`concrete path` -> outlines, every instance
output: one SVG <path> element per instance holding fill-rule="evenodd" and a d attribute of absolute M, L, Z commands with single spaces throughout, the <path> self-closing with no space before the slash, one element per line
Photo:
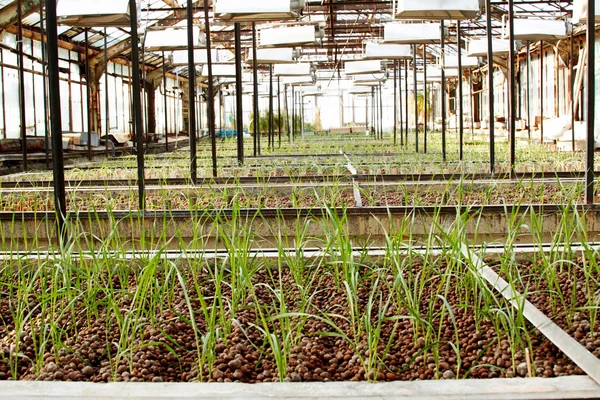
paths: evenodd
<path fill-rule="evenodd" d="M 79 400 L 89 399 L 134 400 L 183 399 L 283 399 L 290 400 L 313 399 L 339 400 L 346 399 L 415 399 L 419 400 L 498 399 L 540 400 L 551 399 L 600 399 L 600 387 L 586 376 L 557 378 L 469 380 L 401 382 L 374 384 L 364 383 L 279 383 L 254 385 L 213 383 L 201 384 L 160 384 L 126 383 L 97 384 L 83 383 L 27 382 L 0 382 L 0 399 L 23 400 L 56 399 Z"/>

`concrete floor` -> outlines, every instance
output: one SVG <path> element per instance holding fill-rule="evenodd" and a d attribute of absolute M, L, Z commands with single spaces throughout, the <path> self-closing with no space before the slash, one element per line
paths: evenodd
<path fill-rule="evenodd" d="M 600 399 L 600 386 L 587 376 L 555 378 L 468 380 L 401 382 L 375 384 L 365 383 L 279 383 L 254 385 L 217 383 L 199 384 L 159 384 L 125 383 L 103 384 L 39 382 L 0 382 L 0 399 L 22 400 L 47 399 L 93 400 L 100 399 L 122 400 L 185 399 L 287 399 L 291 400 L 314 399 L 340 400 L 345 399 L 415 399 L 419 400 L 464 399 L 524 399 Z"/>

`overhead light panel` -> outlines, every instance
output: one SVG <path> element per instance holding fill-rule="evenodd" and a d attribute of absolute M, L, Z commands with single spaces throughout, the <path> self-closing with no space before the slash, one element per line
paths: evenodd
<path fill-rule="evenodd" d="M 345 75 L 374 74 L 381 73 L 385 72 L 385 67 L 383 61 L 373 60 L 369 60 L 365 61 L 350 61 L 345 63 Z"/>
<path fill-rule="evenodd" d="M 296 64 L 278 64 L 274 65 L 274 75 L 276 76 L 287 77 L 306 76 L 311 74 L 311 64 L 307 63 L 300 63 Z"/>
<path fill-rule="evenodd" d="M 514 36 L 516 40 L 529 41 L 550 41 L 563 39 L 568 36 L 567 29 L 567 25 L 565 21 L 557 20 L 527 19 L 520 18 L 522 19 L 514 19 Z"/>
<path fill-rule="evenodd" d="M 295 63 L 297 59 L 301 56 L 301 51 L 293 48 L 269 48 L 265 49 L 257 49 L 256 64 L 286 64 Z M 249 50 L 247 61 L 248 64 L 253 64 L 255 61 L 254 57 L 254 53 L 252 49 Z"/>
<path fill-rule="evenodd" d="M 288 85 L 295 86 L 311 86 L 315 84 L 316 80 L 315 76 L 311 75 L 306 75 L 308 76 L 288 77 L 284 77 L 281 82 Z"/>
<path fill-rule="evenodd" d="M 455 20 L 476 19 L 481 13 L 481 11 L 484 7 L 484 0 L 399 0 L 398 5 L 398 9 L 396 17 L 400 19 L 421 20 Z"/>
<path fill-rule="evenodd" d="M 172 66 L 188 66 L 188 50 L 177 50 L 172 52 Z M 208 64 L 208 51 L 205 49 L 198 49 L 194 51 L 194 61 L 196 65 Z M 211 50 L 212 60 L 213 63 L 225 62 L 227 61 L 220 58 L 220 52 L 216 49 Z"/>
<path fill-rule="evenodd" d="M 587 23 L 588 7 L 588 0 L 573 0 L 573 23 Z M 595 0 L 595 21 L 596 23 L 600 22 L 600 0 Z"/>
<path fill-rule="evenodd" d="M 444 58 L 444 65 L 446 70 L 454 69 L 458 69 L 458 59 L 459 61 L 457 54 L 456 56 L 446 55 Z M 479 66 L 479 57 L 468 57 L 462 56 L 462 68 L 475 68 Z"/>
<path fill-rule="evenodd" d="M 213 77 L 220 78 L 236 78 L 236 71 L 235 64 L 212 64 L 212 73 Z M 201 77 L 208 77 L 208 66 L 203 64 Z"/>
<path fill-rule="evenodd" d="M 435 44 L 441 42 L 441 24 L 437 23 L 389 23 L 384 26 L 384 43 L 389 44 Z"/>
<path fill-rule="evenodd" d="M 320 40 L 324 38 L 324 30 L 322 24 L 309 24 L 305 25 L 292 26 L 286 25 L 279 27 L 264 28 L 259 30 L 259 43 L 260 47 L 292 47 L 318 44 Z"/>
<path fill-rule="evenodd" d="M 186 50 L 188 47 L 188 34 L 187 27 L 176 27 L 178 28 L 155 29 L 149 29 L 146 33 L 143 44 L 145 49 L 149 51 L 182 50 Z M 206 37 L 200 26 L 194 26 L 193 38 L 194 48 L 206 48 Z"/>
<path fill-rule="evenodd" d="M 467 55 L 470 57 L 484 57 L 484 58 L 488 56 L 488 43 L 487 39 L 476 39 L 469 42 L 467 50 Z M 492 41 L 492 51 L 494 55 L 504 55 L 509 53 L 510 49 L 510 40 L 494 39 Z"/>
<path fill-rule="evenodd" d="M 366 44 L 364 55 L 364 60 L 395 60 L 408 59 L 412 58 L 412 50 L 410 45 L 388 44 L 380 44 L 371 42 Z"/>
<path fill-rule="evenodd" d="M 227 22 L 265 22 L 298 19 L 305 4 L 305 0 L 258 0 L 254 1 L 244 0 L 216 0 L 214 7 L 214 11 L 217 19 Z"/>
<path fill-rule="evenodd" d="M 65 25 L 81 27 L 130 27 L 131 23 L 129 3 L 129 0 L 58 0 L 56 7 L 57 17 L 57 23 L 61 25 Z M 138 11 L 137 15 L 140 16 L 141 0 L 136 1 Z"/>

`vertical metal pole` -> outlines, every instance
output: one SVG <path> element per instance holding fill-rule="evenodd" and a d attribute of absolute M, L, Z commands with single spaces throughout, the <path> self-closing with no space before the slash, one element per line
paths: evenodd
<path fill-rule="evenodd" d="M 529 40 L 527 43 L 526 68 L 527 68 L 526 75 L 526 84 L 527 106 L 527 116 L 528 134 L 528 138 L 530 142 L 531 140 L 531 95 L 530 91 L 531 87 L 531 46 Z"/>
<path fill-rule="evenodd" d="M 418 93 L 417 86 L 418 82 L 417 77 L 417 46 L 413 44 L 413 87 L 414 101 L 415 123 L 415 130 L 416 152 L 419 153 L 419 137 L 418 124 L 419 120 L 418 115 Z"/>
<path fill-rule="evenodd" d="M 405 62 L 405 118 L 405 139 L 404 143 L 407 148 L 409 143 L 409 141 L 408 136 L 409 138 L 409 104 L 408 81 L 409 59 L 408 61 L 408 58 Z"/>
<path fill-rule="evenodd" d="M 464 156 L 464 119 L 463 78 L 462 48 L 462 39 L 461 24 L 459 20 L 457 23 L 457 39 L 458 61 L 458 102 L 459 108 L 458 112 L 459 116 L 459 160 L 463 162 Z"/>
<path fill-rule="evenodd" d="M 51 129 L 54 193 L 55 208 L 58 231 L 58 238 L 62 245 L 66 236 L 65 232 L 66 204 L 64 173 L 64 165 L 62 143 L 62 127 L 60 103 L 59 72 L 59 64 L 56 9 L 56 0 L 45 0 L 46 9 L 47 33 L 48 72 L 49 86 L 50 123 Z"/>
<path fill-rule="evenodd" d="M 575 115 L 574 88 L 575 84 L 574 63 L 574 32 L 572 28 L 570 39 L 570 54 L 569 77 L 569 93 L 571 112 L 571 119 L 572 141 L 572 151 L 575 152 L 576 150 L 575 135 Z"/>
<path fill-rule="evenodd" d="M 108 143 L 109 139 L 109 131 L 110 125 L 109 112 L 108 79 L 108 52 L 107 54 L 108 47 L 108 43 L 107 28 L 104 28 L 104 64 L 105 86 L 104 94 L 105 106 L 105 154 L 107 158 L 109 155 L 109 147 Z"/>
<path fill-rule="evenodd" d="M 375 101 L 375 89 L 374 85 L 371 89 L 371 108 L 372 132 L 372 136 L 375 138 L 377 134 L 377 127 L 378 129 L 377 118 L 376 107 L 377 105 Z"/>
<path fill-rule="evenodd" d="M 397 127 L 398 111 L 397 106 L 398 108 L 397 102 L 398 104 L 397 94 L 398 96 L 397 89 L 397 63 L 398 63 L 395 59 L 393 68 L 394 70 L 394 95 L 393 108 L 394 106 L 393 116 L 394 120 L 393 125 L 393 141 L 395 147 L 397 143 Z"/>
<path fill-rule="evenodd" d="M 515 179 L 516 151 L 516 119 L 517 115 L 516 104 L 516 91 L 515 82 L 516 78 L 515 63 L 515 48 L 514 43 L 515 39 L 514 34 L 514 0 L 508 0 L 509 36 L 509 43 L 510 47 L 509 51 L 508 68 L 508 93 L 509 97 L 508 101 L 509 105 L 509 118 L 508 123 L 510 146 L 510 169 L 511 177 Z"/>
<path fill-rule="evenodd" d="M 289 116 L 288 95 L 288 85 L 284 83 L 284 106 L 285 114 L 288 120 L 289 121 Z M 290 131 L 289 122 L 286 125 L 288 137 L 288 142 L 291 143 L 291 135 Z"/>
<path fill-rule="evenodd" d="M 187 0 L 187 23 L 188 45 L 188 72 L 189 76 L 188 85 L 188 128 L 190 144 L 190 163 L 191 181 L 193 185 L 197 184 L 197 158 L 196 113 L 196 75 L 194 55 L 195 42 L 194 41 L 194 18 L 193 0 Z"/>
<path fill-rule="evenodd" d="M 277 84 L 278 104 L 278 145 L 280 149 L 281 147 L 281 132 L 282 128 L 281 111 L 281 79 L 278 75 L 277 80 Z"/>
<path fill-rule="evenodd" d="M 252 66 L 253 74 L 253 98 L 254 132 L 253 144 L 254 146 L 254 157 L 259 156 L 258 143 L 260 132 L 259 98 L 258 95 L 258 75 L 257 52 L 257 39 L 256 24 L 254 21 L 252 24 L 252 39 L 253 57 L 254 61 Z"/>
<path fill-rule="evenodd" d="M 131 19 L 131 28 L 132 72 L 133 88 L 132 92 L 134 112 L 133 125 L 133 131 L 135 135 L 137 146 L 137 159 L 138 179 L 139 201 L 139 207 L 140 211 L 145 210 L 145 176 L 144 153 L 144 143 L 143 139 L 144 133 L 144 127 L 142 119 L 141 89 L 140 66 L 138 39 L 138 26 L 137 7 L 136 0 L 129 0 Z"/>
<path fill-rule="evenodd" d="M 383 90 L 382 83 L 380 83 L 379 86 L 379 114 L 380 134 L 380 138 L 382 141 L 384 137 L 383 126 L 383 96 L 382 94 Z"/>
<path fill-rule="evenodd" d="M 39 4 L 40 24 L 41 41 L 42 63 L 43 96 L 44 114 L 44 129 L 45 151 L 45 157 L 46 169 L 50 169 L 50 156 L 49 154 L 50 150 L 49 139 L 48 113 L 47 72 L 47 63 L 45 39 L 46 34 L 44 26 L 44 0 L 40 0 Z M 6 119 L 6 115 L 4 115 L 4 122 Z M 3 105 L 3 113 L 5 111 Z M 1 79 L 4 79 L 3 74 Z"/>
<path fill-rule="evenodd" d="M 304 109 L 304 97 L 303 88 L 304 87 L 300 86 L 299 91 L 299 98 L 300 118 L 300 130 L 302 139 L 306 138 L 305 137 L 305 133 L 304 116 L 305 118 Z"/>
<path fill-rule="evenodd" d="M 164 112 L 165 138 L 165 150 L 168 154 L 169 149 L 168 134 L 168 123 L 167 100 L 167 87 L 166 66 L 166 62 L 165 53 L 166 52 L 162 51 L 162 60 L 163 64 L 162 69 L 163 81 L 162 79 L 163 85 L 163 101 L 164 105 L 163 108 Z"/>
<path fill-rule="evenodd" d="M 442 64 L 441 73 L 441 107 L 442 129 L 442 153 L 443 161 L 447 161 L 447 148 L 446 125 L 447 115 L 446 92 L 446 80 L 445 71 L 443 67 L 445 63 L 444 64 L 445 54 L 445 27 L 443 19 L 441 22 L 441 66 Z"/>
<path fill-rule="evenodd" d="M 486 0 L 486 22 L 487 28 L 488 62 L 488 71 L 489 111 L 489 131 L 490 137 L 489 141 L 490 151 L 490 173 L 495 173 L 495 122 L 494 109 L 495 111 L 494 102 L 494 69 L 493 52 L 492 41 L 493 37 L 492 24 L 492 19 L 491 0 Z"/>
<path fill-rule="evenodd" d="M 4 65 L 4 60 L 2 51 L 0 51 L 0 74 L 2 78 L 0 89 L 1 88 L 2 111 L 3 113 L 3 138 L 6 139 L 7 135 L 6 128 L 7 124 L 6 123 L 6 100 L 5 81 L 4 68 L 3 63 Z M 46 152 L 47 154 L 49 147 L 47 143 L 46 147 L 47 151 Z"/>
<path fill-rule="evenodd" d="M 427 155 L 428 141 L 428 129 L 427 127 L 428 121 L 427 100 L 428 102 L 427 87 L 427 47 L 428 46 L 424 45 L 423 55 L 424 63 L 424 81 L 423 86 L 424 90 L 423 95 L 424 122 L 423 148 L 423 153 Z"/>
<path fill-rule="evenodd" d="M 295 87 L 291 84 L 292 89 L 291 93 L 292 99 L 292 109 L 291 124 L 291 128 L 292 136 L 294 139 L 296 134 L 295 127 L 295 118 L 296 106 Z"/>
<path fill-rule="evenodd" d="M 92 132 L 91 109 L 91 89 L 89 61 L 89 46 L 88 42 L 89 38 L 89 32 L 88 28 L 85 28 L 85 61 L 86 91 L 87 115 L 88 146 L 88 158 L 90 162 L 92 159 Z"/>
<path fill-rule="evenodd" d="M 269 143 L 269 147 L 272 151 L 274 148 L 274 118 L 273 111 L 274 113 L 273 92 L 273 67 L 271 63 L 269 66 L 269 116 L 268 125 Z"/>
<path fill-rule="evenodd" d="M 22 0 L 17 0 L 17 12 L 18 24 L 17 41 L 18 63 L 19 96 L 20 126 L 20 131 L 23 161 L 23 166 L 24 172 L 28 170 L 27 134 L 26 119 L 25 89 L 24 70 L 24 45 L 23 41 L 22 10 Z"/>
<path fill-rule="evenodd" d="M 400 120 L 399 118 L 400 126 L 400 145 L 403 146 L 404 144 L 404 123 L 403 101 L 402 78 L 402 66 L 403 62 L 401 59 L 398 63 L 398 80 L 399 102 L 399 112 Z"/>
<path fill-rule="evenodd" d="M 208 88 L 207 111 L 208 131 L 211 142 L 212 172 L 215 179 L 218 175 L 217 154 L 215 120 L 215 103 L 214 82 L 212 60 L 212 42 L 210 26 L 209 9 L 209 0 L 204 0 L 204 10 L 207 50 L 207 63 L 206 67 L 208 72 Z"/>
<path fill-rule="evenodd" d="M 540 143 L 544 144 L 544 108 L 545 104 L 544 99 L 544 83 L 545 85 L 544 76 L 544 42 L 540 40 L 540 79 L 539 77 L 540 94 Z"/>
<path fill-rule="evenodd" d="M 241 42 L 241 30 L 240 23 L 235 23 L 235 52 L 236 86 L 236 112 L 237 116 L 236 120 L 237 136 L 237 146 L 238 162 L 240 165 L 244 165 L 244 154 L 243 119 L 243 97 L 242 74 L 242 65 Z M 187 0 L 191 3 L 193 0 Z"/>
<path fill-rule="evenodd" d="M 586 103 L 587 113 L 587 157 L 586 180 L 586 204 L 590 205 L 594 205 L 595 185 L 595 172 L 594 168 L 595 144 L 595 108 L 596 86 L 595 77 L 596 70 L 595 65 L 596 47 L 595 21 L 596 9 L 595 0 L 588 0 L 587 33 L 587 94 L 587 99 Z"/>
<path fill-rule="evenodd" d="M 474 137 L 475 109 L 475 104 L 473 90 L 473 70 L 470 70 L 469 86 L 470 98 L 470 103 L 471 125 L 471 138 L 473 141 Z"/>

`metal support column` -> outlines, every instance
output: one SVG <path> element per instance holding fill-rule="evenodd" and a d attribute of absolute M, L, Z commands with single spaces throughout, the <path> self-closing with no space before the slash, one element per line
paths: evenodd
<path fill-rule="evenodd" d="M 575 134 L 575 105 L 574 88 L 575 84 L 574 63 L 574 33 L 572 29 L 570 36 L 570 52 L 569 75 L 569 93 L 571 112 L 571 120 L 572 142 L 572 151 L 575 152 L 576 151 Z"/>
<path fill-rule="evenodd" d="M 401 59 L 398 63 L 398 81 L 399 103 L 399 112 L 400 120 L 399 118 L 400 132 L 400 145 L 403 146 L 404 144 L 404 120 L 403 101 L 402 78 L 402 66 L 403 62 Z"/>
<path fill-rule="evenodd" d="M 415 138 L 416 152 L 419 153 L 419 141 L 418 120 L 419 120 L 418 115 L 418 92 L 417 87 L 418 83 L 417 74 L 417 46 L 413 44 L 413 86 L 414 102 L 415 124 Z"/>
<path fill-rule="evenodd" d="M 382 141 L 384 137 L 383 126 L 383 96 L 382 91 L 383 93 L 383 87 L 381 81 L 379 84 L 379 133 L 379 137 Z"/>
<path fill-rule="evenodd" d="M 85 28 L 85 65 L 86 87 L 87 120 L 88 142 L 88 158 L 90 162 L 92 159 L 92 132 L 91 109 L 91 84 L 90 80 L 89 55 L 89 46 L 88 42 L 89 38 L 89 32 L 88 28 Z"/>
<path fill-rule="evenodd" d="M 257 59 L 257 39 L 256 24 L 254 21 L 252 24 L 252 41 L 253 53 L 254 61 L 252 66 L 253 72 L 253 102 L 254 136 L 253 140 L 254 150 L 254 157 L 257 157 L 260 153 L 258 144 L 260 135 L 260 121 L 259 108 L 258 85 L 258 66 L 256 61 Z"/>
<path fill-rule="evenodd" d="M 235 31 L 235 59 L 236 81 L 235 85 L 236 89 L 236 118 L 237 140 L 237 153 L 238 163 L 243 166 L 244 162 L 244 146 L 243 123 L 243 101 L 242 68 L 241 39 L 241 28 L 240 23 L 235 23 L 234 29 Z"/>
<path fill-rule="evenodd" d="M 526 51 L 527 52 L 526 57 L 526 69 L 527 67 L 526 76 L 526 85 L 527 107 L 527 115 L 528 137 L 529 141 L 531 141 L 531 95 L 530 91 L 531 85 L 531 46 L 528 40 Z"/>
<path fill-rule="evenodd" d="M 188 128 L 190 144 L 190 163 L 191 181 L 193 185 L 197 184 L 197 158 L 196 113 L 196 75 L 194 55 L 194 15 L 193 0 L 187 0 L 187 16 L 188 50 L 188 72 L 189 76 L 188 83 Z"/>
<path fill-rule="evenodd" d="M 45 38 L 46 34 L 44 24 L 45 20 L 44 13 L 44 0 L 40 0 L 39 4 L 40 26 L 41 42 L 42 64 L 43 97 L 44 115 L 44 129 L 45 151 L 45 159 L 46 169 L 50 170 L 50 143 L 48 119 L 48 101 L 47 84 L 48 86 L 47 77 L 47 63 Z"/>
<path fill-rule="evenodd" d="M 488 74 L 489 110 L 488 108 L 489 116 L 489 124 L 490 168 L 490 173 L 495 173 L 495 137 L 494 94 L 494 68 L 492 40 L 493 40 L 492 19 L 491 0 L 486 0 L 486 15 L 488 55 Z"/>
<path fill-rule="evenodd" d="M 463 75 L 462 50 L 462 39 L 461 24 L 459 20 L 457 23 L 457 40 L 458 62 L 458 102 L 459 110 L 458 108 L 459 120 L 459 160 L 463 162 L 464 156 L 464 118 L 463 79 L 464 75 Z"/>
<path fill-rule="evenodd" d="M 140 73 L 139 44 L 138 31 L 137 4 L 136 0 L 129 0 L 131 16 L 131 46 L 132 68 L 132 78 L 133 88 L 132 92 L 134 116 L 133 121 L 133 129 L 134 135 L 137 145 L 137 161 L 138 179 L 139 201 L 139 207 L 140 211 L 145 210 L 145 184 L 144 143 L 143 139 L 144 133 L 144 127 L 142 117 L 141 93 L 142 93 Z"/>
<path fill-rule="evenodd" d="M 445 25 L 443 19 L 441 22 L 441 66 L 442 64 L 441 73 L 441 107 L 442 129 L 442 155 L 443 161 L 447 161 L 447 148 L 446 125 L 447 115 L 446 92 L 446 79 L 444 67 L 445 49 Z"/>
<path fill-rule="evenodd" d="M 278 147 L 281 148 L 281 132 L 282 128 L 281 111 L 281 78 L 279 75 L 277 79 L 278 109 Z"/>
<path fill-rule="evenodd" d="M 428 46 L 424 45 L 423 50 L 424 67 L 423 78 L 424 79 L 423 86 L 423 99 L 424 121 L 423 148 L 423 153 L 427 155 L 428 147 L 428 126 L 427 128 L 428 120 L 428 116 L 427 103 L 428 99 L 427 90 L 427 47 Z"/>
<path fill-rule="evenodd" d="M 393 104 L 394 108 L 393 115 L 394 120 L 393 125 L 393 142 L 395 147 L 397 143 L 397 129 L 398 111 L 397 106 L 398 108 L 397 89 L 397 61 L 394 61 L 393 69 L 394 76 L 393 74 L 394 82 L 394 99 Z"/>
<path fill-rule="evenodd" d="M 509 116 L 508 125 L 510 145 L 510 169 L 511 177 L 515 179 L 516 153 L 516 120 L 517 116 L 516 101 L 516 86 L 515 56 L 515 48 L 514 43 L 515 39 L 514 34 L 514 26 L 513 22 L 514 18 L 514 0 L 508 0 L 509 26 L 509 43 L 510 47 L 509 51 L 508 68 L 508 86 Z"/>
<path fill-rule="evenodd" d="M 409 143 L 409 141 L 408 136 L 409 138 L 409 108 L 408 79 L 409 61 L 408 58 L 405 62 L 405 72 L 404 70 L 405 76 L 405 139 L 404 143 L 407 148 Z"/>
<path fill-rule="evenodd" d="M 24 67 L 24 52 L 22 16 L 22 0 L 17 0 L 17 7 L 18 29 L 17 36 L 18 70 L 19 92 L 20 131 L 21 143 L 23 159 L 23 167 L 24 171 L 28 171 L 27 132 L 26 119 L 25 90 Z"/>
<path fill-rule="evenodd" d="M 45 0 L 46 9 L 47 35 L 48 72 L 49 90 L 50 120 L 51 133 L 54 193 L 55 210 L 58 230 L 57 236 L 62 246 L 66 237 L 65 227 L 66 211 L 66 202 L 64 172 L 64 165 L 62 143 L 62 125 L 60 104 L 59 69 L 58 39 L 57 30 L 56 0 Z"/>
<path fill-rule="evenodd" d="M 587 33 L 587 99 L 586 103 L 587 113 L 587 155 L 586 182 L 586 204 L 590 205 L 594 205 L 595 185 L 595 172 L 594 168 L 595 144 L 595 114 L 596 78 L 595 74 L 596 70 L 595 65 L 596 47 L 595 20 L 596 10 L 595 0 L 588 0 Z"/>
<path fill-rule="evenodd" d="M 273 91 L 273 66 L 271 63 L 269 66 L 269 102 L 268 117 L 268 121 L 269 149 L 272 150 L 274 149 L 274 117 L 273 112 L 274 114 Z"/>
<path fill-rule="evenodd" d="M 543 124 L 544 118 L 544 86 L 544 42 L 540 40 L 540 75 L 539 79 L 540 93 L 540 143 L 543 144 L 544 142 L 544 122 Z"/>
<path fill-rule="evenodd" d="M 162 60 L 163 64 L 162 69 L 163 97 L 164 109 L 163 107 L 164 112 L 165 136 L 165 151 L 167 152 L 169 151 L 168 132 L 168 123 L 167 100 L 167 89 L 166 66 L 166 62 L 165 53 L 166 52 L 162 51 Z"/>
<path fill-rule="evenodd" d="M 209 0 L 204 0 L 204 9 L 207 55 L 207 72 L 208 86 L 207 93 L 208 97 L 207 102 L 207 112 L 208 132 L 211 142 L 212 171 L 215 178 L 218 176 L 216 139 L 215 118 L 215 101 L 214 84 L 212 60 L 212 53 L 211 44 L 212 42 L 210 26 L 210 20 L 208 11 L 209 9 Z"/>

